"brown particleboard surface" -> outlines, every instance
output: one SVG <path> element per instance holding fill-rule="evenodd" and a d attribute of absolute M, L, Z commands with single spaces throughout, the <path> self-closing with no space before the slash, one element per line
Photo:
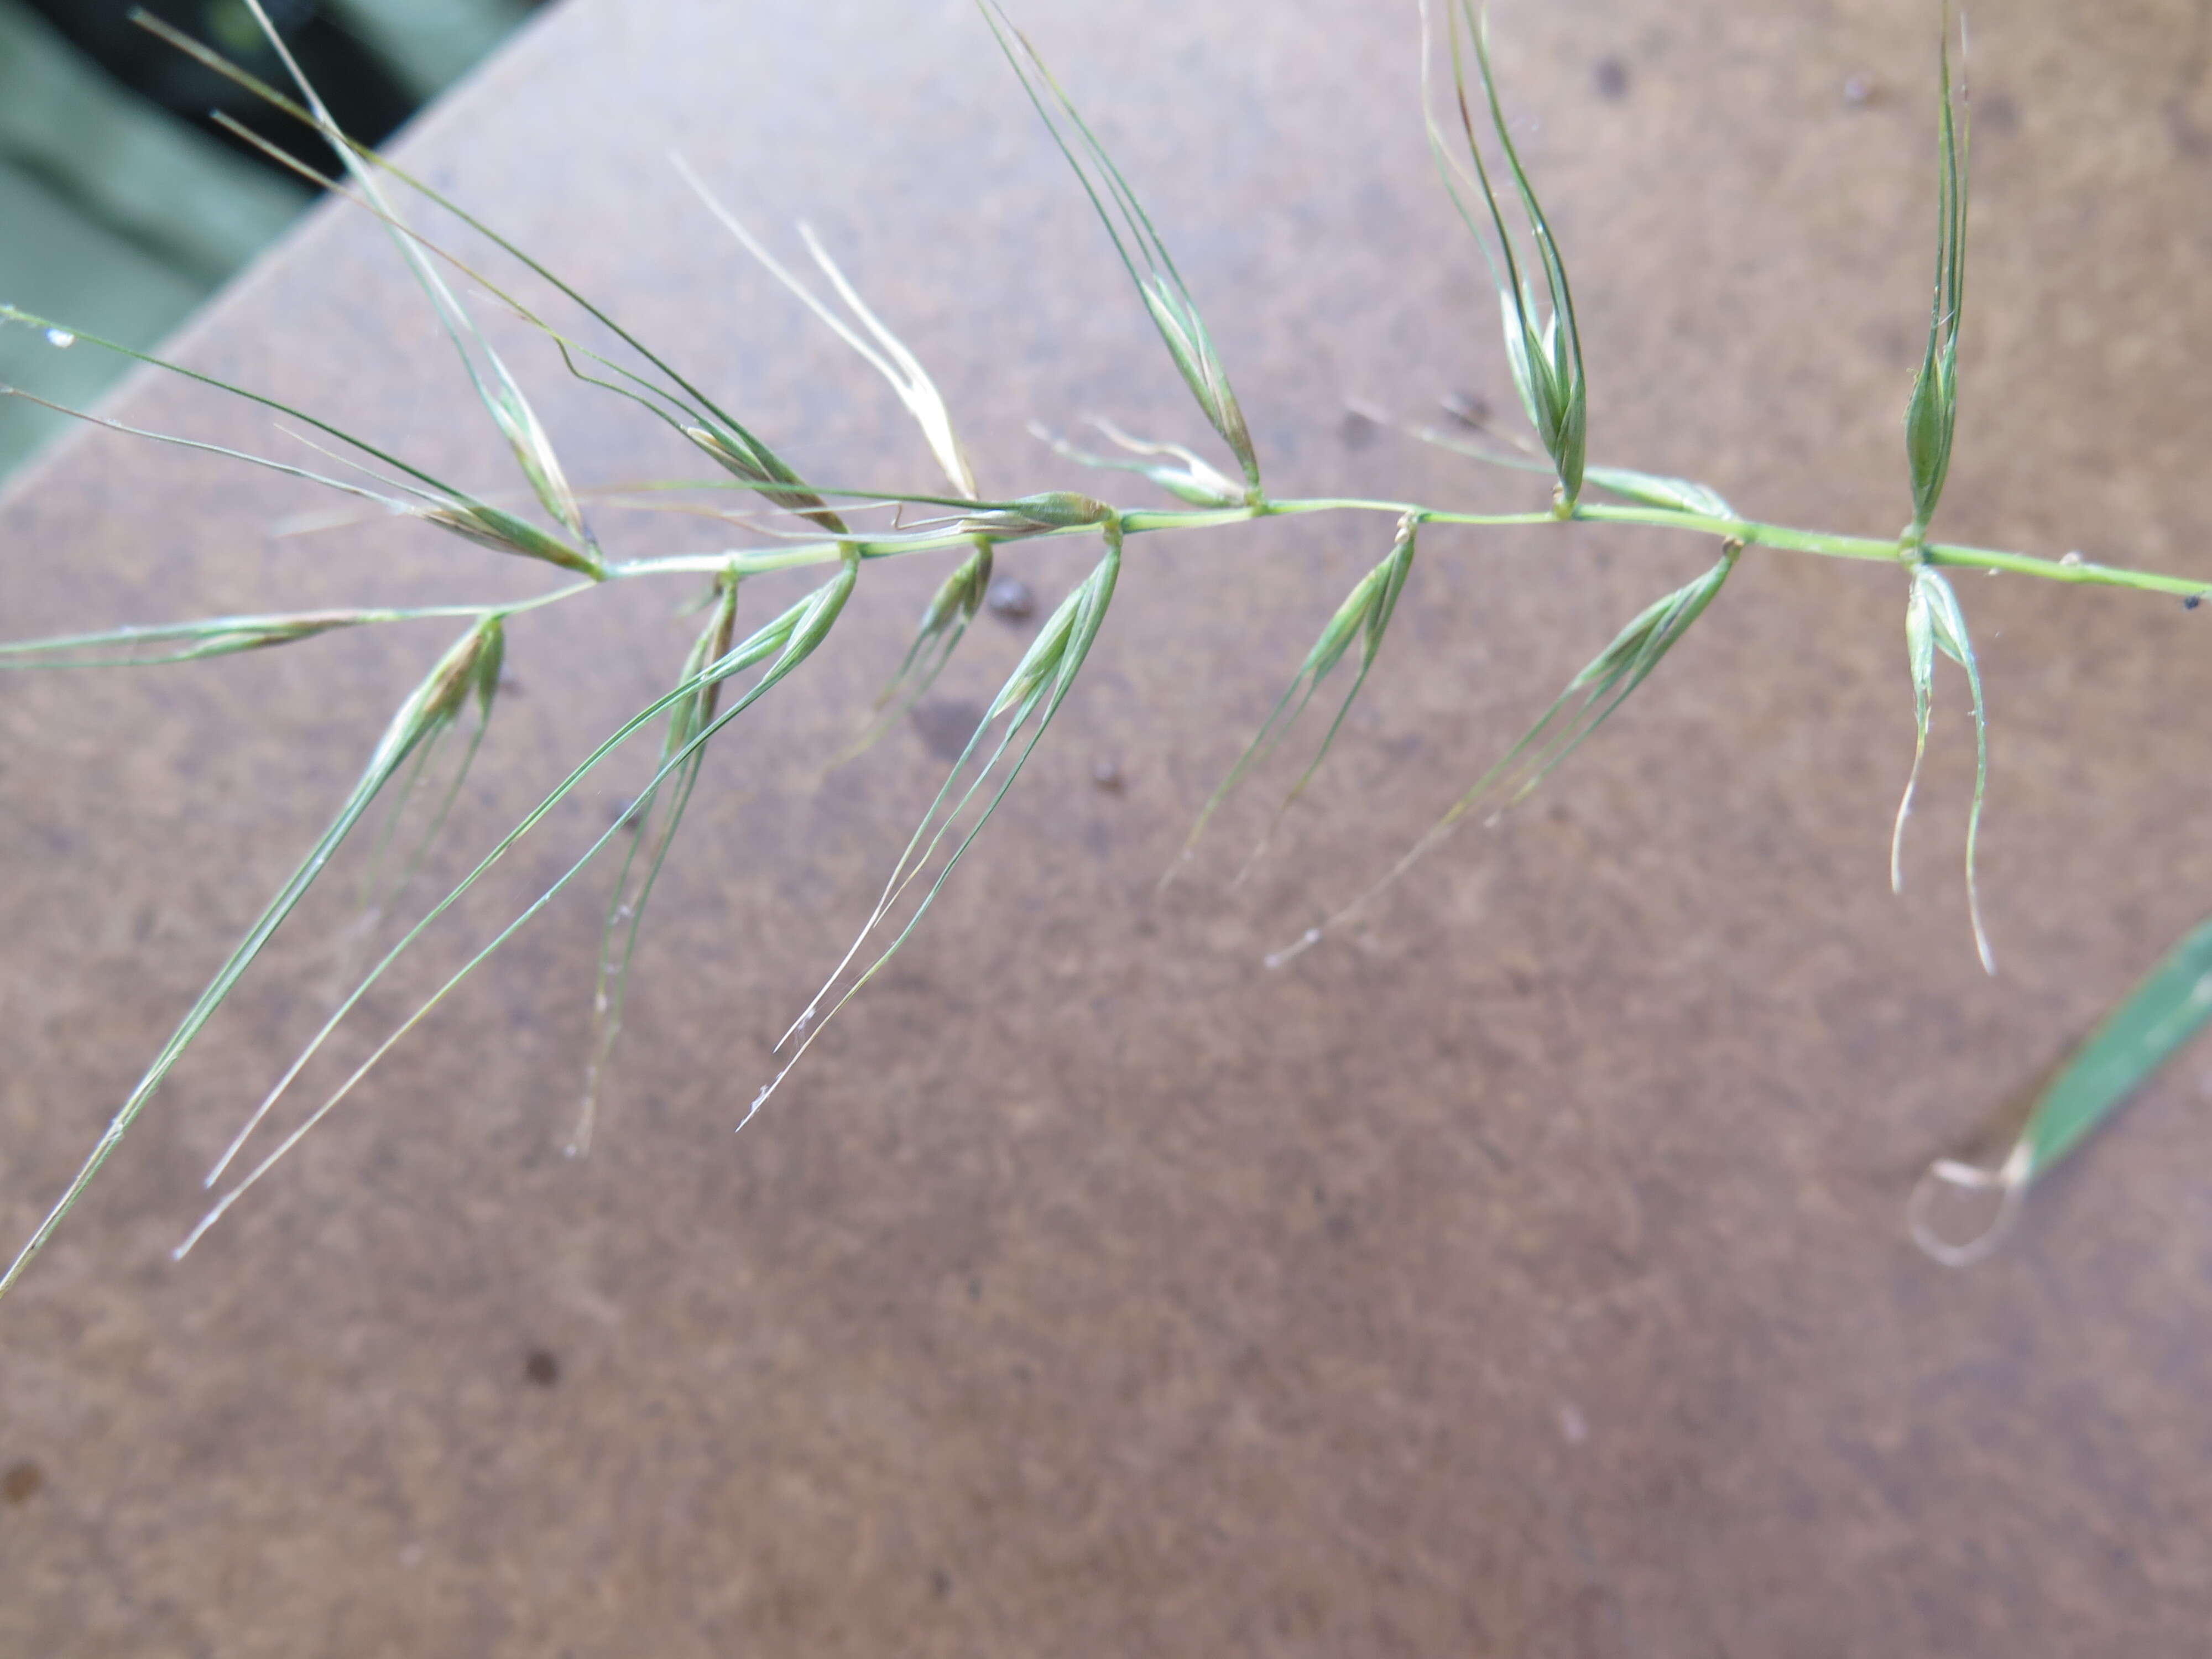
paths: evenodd
<path fill-rule="evenodd" d="M 1940 684 L 1937 736 L 1902 902 L 1886 884 L 1889 816 L 1911 752 L 1893 572 L 1756 552 L 1683 648 L 1528 807 L 1460 837 L 1346 942 L 1273 974 L 1257 963 L 1392 858 L 1628 614 L 1711 555 L 1644 534 L 1434 534 L 1377 674 L 1311 798 L 1251 880 L 1231 888 L 1267 790 L 1155 891 L 1195 809 L 1389 522 L 1306 520 L 1133 546 L 1085 682 L 910 950 L 740 1139 L 729 1131 L 927 798 L 944 712 L 827 769 L 936 569 L 872 568 L 839 638 L 719 746 L 657 902 L 599 1146 L 563 1160 L 586 1043 L 599 885 L 577 890 L 423 1033 L 181 1267 L 199 1173 L 329 1003 L 350 874 L 270 954 L 0 1316 L 0 1652 L 132 1656 L 2197 1654 L 2212 1624 L 2212 1189 L 2199 1051 L 2037 1196 L 1990 1265 L 1947 1273 L 1905 1242 L 1903 1197 L 1926 1160 L 2002 1133 L 2010 1103 L 2212 896 L 2211 618 L 2166 601 L 1962 578 L 1994 737 L 1984 890 L 2003 978 L 1974 963 L 1957 866 L 1970 766 L 1962 684 Z M 1023 432 L 1103 410 L 1140 431 L 1202 435 L 1103 240 L 966 8 L 572 0 L 436 113 L 412 156 L 588 289 L 613 298 L 808 471 L 920 480 L 927 457 L 867 373 L 769 287 L 673 179 L 678 144 L 759 228 L 810 216 L 933 368 L 994 489 L 1085 485 Z M 1920 1 L 1498 0 L 1498 68 L 1576 275 L 1593 379 L 1594 459 L 1705 477 L 1750 511 L 1885 532 L 1905 517 L 1899 413 L 1918 349 L 1933 224 L 1933 7 Z M 1504 501 L 1522 488 L 1343 418 L 1346 397 L 1510 400 L 1488 284 L 1424 154 L 1407 7 L 1124 4 L 1021 9 L 1152 207 L 1220 338 L 1278 491 Z M 2211 572 L 2212 85 L 2204 7 L 2038 0 L 1975 17 L 1975 220 L 1950 538 Z M 443 642 L 435 628 L 131 675 L 11 678 L 0 689 L 0 1235 L 21 1237 L 171 1024 L 340 796 L 388 709 Z M 283 605 L 525 592 L 516 563 L 393 526 L 271 539 L 321 501 L 205 459 L 87 434 L 0 505 L 9 635 Z M 281 392 L 471 477 L 504 476 L 416 296 L 371 225 L 320 216 L 226 298 L 184 343 L 193 363 Z M 453 831 L 448 874 L 680 659 L 679 588 L 608 592 L 516 627 L 513 687 Z M 512 341 L 573 469 L 593 481 L 688 469 L 672 447 Z M 131 418 L 260 447 L 265 417 L 137 382 Z M 620 808 L 592 790 L 520 857 L 510 908 Z M 938 694 L 980 702 L 1019 648 L 988 617 Z M 470 910 L 362 1029 L 380 1030 L 501 905 Z M 699 522 L 602 515 L 610 540 L 644 551 L 713 544 Z M 1069 544 L 1009 551 L 1048 601 L 1083 566 Z"/>

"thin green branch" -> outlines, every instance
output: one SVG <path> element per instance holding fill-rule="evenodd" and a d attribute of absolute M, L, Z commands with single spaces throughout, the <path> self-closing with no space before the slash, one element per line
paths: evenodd
<path fill-rule="evenodd" d="M 1135 508 L 1117 514 L 1125 535 L 1208 529 L 1261 519 L 1329 512 L 1361 512 L 1412 517 L 1422 524 L 1490 528 L 1537 527 L 1577 522 L 1629 524 L 1674 530 L 1778 550 L 1889 564 L 1899 562 L 1897 538 L 1844 535 L 1668 508 L 1580 502 L 1566 520 L 1550 511 L 1483 514 L 1434 508 L 1407 501 L 1344 497 L 1269 500 L 1255 505 L 1224 508 Z M 629 561 L 606 566 L 608 580 L 670 574 L 714 574 L 733 567 L 744 575 L 836 562 L 848 547 L 869 561 L 973 546 L 975 532 L 955 526 L 889 536 L 828 538 L 775 549 L 726 550 Z M 2067 584 L 2112 586 L 2195 600 L 2212 594 L 2212 580 L 2085 561 L 2070 555 L 2057 559 L 1956 544 L 1929 543 L 1914 551 L 1914 558 L 1936 566 L 2012 573 Z M 1037 540 L 1085 533 L 1091 526 L 1040 529 L 1022 538 Z"/>

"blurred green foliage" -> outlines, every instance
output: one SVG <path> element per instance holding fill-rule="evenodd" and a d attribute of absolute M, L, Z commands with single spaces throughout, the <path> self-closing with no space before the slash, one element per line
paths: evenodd
<path fill-rule="evenodd" d="M 155 346 L 289 224 L 310 199 L 301 183 L 213 126 L 210 112 L 222 109 L 258 130 L 267 112 L 132 24 L 133 0 L 0 0 L 0 299 L 143 349 Z M 484 55 L 531 10 L 535 0 L 264 0 L 270 15 L 349 131 L 377 143 Z M 0 383 L 27 382 L 53 399 L 81 407 L 94 401 L 129 365 L 113 354 L 57 350 L 35 333 L 0 331 Z M 150 0 L 144 9 L 267 75 L 280 72 L 243 0 Z M 66 424 L 64 418 L 17 399 L 0 399 L 0 476 L 13 469 Z M 265 135 L 325 167 L 316 140 L 272 127 Z"/>

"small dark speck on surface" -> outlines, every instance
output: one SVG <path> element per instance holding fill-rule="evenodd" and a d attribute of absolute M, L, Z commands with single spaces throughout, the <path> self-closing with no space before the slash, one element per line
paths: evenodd
<path fill-rule="evenodd" d="M 2199 607 L 2203 601 L 2203 595 L 2190 595 L 2184 598 L 2183 604 L 2185 610 L 2194 610 Z"/>
<path fill-rule="evenodd" d="M 1093 761 L 1091 769 L 1091 778 L 1095 787 L 1102 792 L 1117 793 L 1123 790 L 1125 781 L 1118 763 L 1106 757 Z"/>
<path fill-rule="evenodd" d="M 935 699 L 918 703 L 910 713 L 908 719 L 927 752 L 936 758 L 950 762 L 958 760 L 986 714 L 981 704 L 954 700 Z"/>
<path fill-rule="evenodd" d="M 930 1586 L 933 1595 L 942 1600 L 950 1594 L 951 1582 L 948 1573 L 941 1568 L 932 1569 L 930 1576 Z"/>
<path fill-rule="evenodd" d="M 1977 98 L 1972 111 L 1974 124 L 1980 131 L 2008 136 L 2017 131 L 2021 119 L 2017 105 L 2009 95 L 2002 91 Z"/>
<path fill-rule="evenodd" d="M 1594 82 L 1599 95 L 1608 101 L 1618 101 L 1625 98 L 1629 89 L 1631 76 L 1627 67 L 1619 58 L 1608 56 L 1598 60 L 1593 69 Z"/>
<path fill-rule="evenodd" d="M 994 615 L 1011 622 L 1018 622 L 1031 617 L 1036 607 L 1034 592 L 1026 583 L 1013 576 L 1001 576 L 994 580 L 987 589 L 985 603 Z"/>
<path fill-rule="evenodd" d="M 538 1348 L 530 1352 L 525 1361 L 524 1374 L 528 1382 L 540 1388 L 550 1389 L 558 1383 L 561 1375 L 561 1365 L 557 1357 L 548 1349 Z"/>
<path fill-rule="evenodd" d="M 967 1292 L 970 1301 L 980 1301 L 983 1291 L 980 1279 L 971 1277 L 967 1285 Z"/>
<path fill-rule="evenodd" d="M 44 1484 L 43 1472 L 36 1463 L 27 1461 L 20 1461 L 9 1467 L 0 1477 L 0 1497 L 11 1505 L 20 1505 L 27 1503 L 40 1491 Z"/>
<path fill-rule="evenodd" d="M 1356 453 L 1370 447 L 1375 441 L 1377 430 L 1376 422 L 1370 416 L 1356 409 L 1346 411 L 1340 426 L 1340 439 L 1345 449 Z"/>

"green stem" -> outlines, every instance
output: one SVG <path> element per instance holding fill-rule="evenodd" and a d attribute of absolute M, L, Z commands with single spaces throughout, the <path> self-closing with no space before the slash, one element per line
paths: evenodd
<path fill-rule="evenodd" d="M 1583 502 L 1575 507 L 1572 519 L 1581 521 L 1627 523 L 1689 531 L 1783 550 L 1807 552 L 1820 556 L 1896 562 L 1899 545 L 1896 537 L 1873 538 L 1809 532 L 1747 520 L 1714 517 L 1670 508 Z"/>
<path fill-rule="evenodd" d="M 1204 529 L 1274 517 L 1339 511 L 1410 515 L 1420 522 L 1483 527 L 1536 526 L 1563 522 L 1622 523 L 1688 532 L 1784 551 L 1889 563 L 1899 557 L 1897 538 L 1847 536 L 1660 507 L 1579 502 L 1565 520 L 1552 511 L 1477 514 L 1435 509 L 1405 501 L 1328 497 L 1275 500 L 1225 507 L 1127 510 L 1118 514 L 1124 533 Z M 941 530 L 873 538 L 828 538 L 775 550 L 685 555 L 609 565 L 608 579 L 673 574 L 713 574 L 734 568 L 743 575 L 835 562 L 851 547 L 864 559 L 888 558 L 937 550 L 972 548 L 975 532 L 951 524 Z M 2197 599 L 2212 592 L 2206 580 L 2100 564 L 1929 542 L 1920 550 L 1926 562 L 1938 566 L 2011 572 L 2069 584 L 2109 586 Z M 993 539 L 1011 541 L 1095 534 L 1096 526 L 1082 525 Z"/>
<path fill-rule="evenodd" d="M 1746 520 L 1714 518 L 1663 508 L 1583 504 L 1577 507 L 1573 517 L 1584 520 L 1640 524 L 1720 535 L 1751 544 L 1827 556 L 1896 562 L 1900 547 L 1897 538 L 1850 537 L 1806 531 Z M 1918 550 L 1926 562 L 1937 566 L 2011 572 L 2066 583 L 2110 586 L 2194 599 L 2212 592 L 2212 585 L 2202 580 L 2110 566 L 2076 559 L 2055 560 L 2027 555 L 1938 543 L 1923 543 Z"/>

